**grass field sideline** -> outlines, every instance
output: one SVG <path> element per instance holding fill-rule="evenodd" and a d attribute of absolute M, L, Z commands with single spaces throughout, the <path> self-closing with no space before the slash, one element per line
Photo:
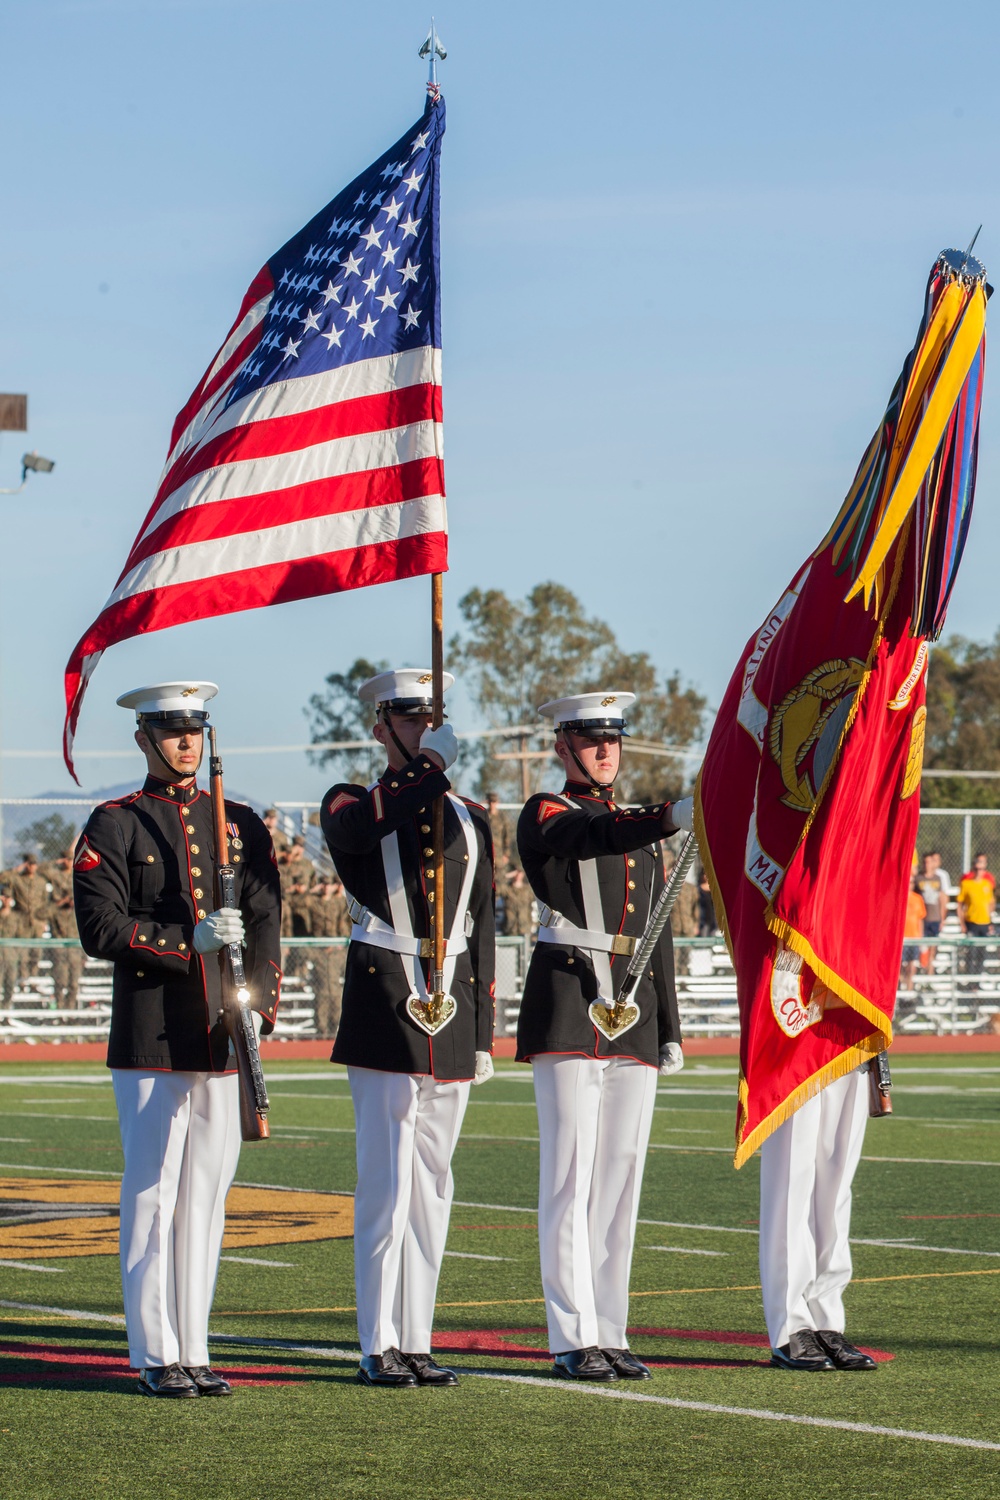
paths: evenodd
<path fill-rule="evenodd" d="M 757 1163 L 736 1174 L 730 1165 L 736 1070 L 732 1058 L 698 1058 L 659 1091 L 633 1274 L 632 1346 L 654 1363 L 655 1378 L 640 1390 L 567 1387 L 549 1380 L 535 1238 L 536 1126 L 529 1070 L 504 1066 L 490 1085 L 474 1092 L 455 1163 L 456 1203 L 440 1291 L 435 1348 L 468 1374 L 457 1391 L 373 1392 L 356 1387 L 352 1263 L 353 1118 L 344 1071 L 316 1062 L 270 1064 L 273 1141 L 243 1150 L 213 1319 L 215 1365 L 235 1372 L 239 1390 L 232 1401 L 164 1404 L 137 1400 L 126 1358 L 115 1253 L 118 1135 L 107 1071 L 93 1064 L 4 1064 L 0 1076 L 0 1494 L 71 1500 L 146 1494 L 244 1500 L 421 1494 L 453 1500 L 544 1495 L 762 1497 L 789 1490 L 814 1496 L 993 1497 L 1000 1493 L 998 1308 L 1000 1262 L 1000 1056 L 907 1054 L 895 1063 L 894 1119 L 870 1125 L 854 1195 L 855 1281 L 849 1293 L 849 1334 L 880 1359 L 874 1375 L 791 1376 L 768 1368 L 756 1269 Z"/>

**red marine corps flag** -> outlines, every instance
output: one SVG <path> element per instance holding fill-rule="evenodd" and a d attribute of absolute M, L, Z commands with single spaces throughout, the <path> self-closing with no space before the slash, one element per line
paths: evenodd
<path fill-rule="evenodd" d="M 440 148 L 445 127 L 445 104 L 434 82 L 423 115 L 407 132 L 267 261 L 251 283 L 228 335 L 176 420 L 162 478 L 108 601 L 75 648 L 66 669 L 65 761 L 73 776 L 72 741 L 87 684 L 105 648 L 123 639 L 186 622 L 447 569 L 447 529 L 443 476 L 438 222 Z"/>
<path fill-rule="evenodd" d="M 931 270 L 920 333 L 840 512 L 822 543 L 801 567 L 742 654 L 717 717 L 696 792 L 696 830 L 737 976 L 741 1023 L 741 1059 L 735 1165 L 741 1166 L 768 1135 L 814 1093 L 890 1043 L 909 877 L 918 824 L 928 644 L 940 634 L 966 537 L 974 497 L 987 289 L 983 267 L 966 252 L 945 251 Z"/>

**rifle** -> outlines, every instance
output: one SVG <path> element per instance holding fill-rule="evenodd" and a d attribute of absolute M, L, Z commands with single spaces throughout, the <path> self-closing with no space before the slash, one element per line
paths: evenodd
<path fill-rule="evenodd" d="M 869 1060 L 867 1067 L 869 1090 L 869 1118 L 883 1118 L 892 1114 L 892 1106 L 890 1094 L 892 1083 L 887 1054 L 884 1050 Z"/>
<path fill-rule="evenodd" d="M 268 1140 L 271 1131 L 266 1117 L 269 1105 L 256 1034 L 254 1029 L 241 945 L 233 942 L 225 946 L 219 953 L 222 984 L 223 1018 L 236 1059 L 239 1081 L 241 1136 L 244 1141 Z M 216 899 L 218 907 L 235 908 L 235 869 L 228 859 L 228 844 L 224 802 L 222 762 L 217 752 L 215 727 L 210 727 L 210 782 L 216 845 Z"/>

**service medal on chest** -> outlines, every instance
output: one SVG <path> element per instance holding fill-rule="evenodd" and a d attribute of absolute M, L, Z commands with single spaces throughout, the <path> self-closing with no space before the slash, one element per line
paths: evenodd
<path fill-rule="evenodd" d="M 615 1040 L 634 1026 L 640 1018 L 639 1007 L 632 1003 L 620 1004 L 613 1002 L 609 1004 L 599 1000 L 591 1003 L 588 1009 L 590 1019 L 599 1032 L 609 1040 Z"/>
<path fill-rule="evenodd" d="M 412 1021 L 429 1036 L 433 1036 L 452 1020 L 457 1009 L 457 1004 L 452 996 L 445 994 L 439 999 L 432 995 L 424 999 L 412 994 L 406 1002 L 407 1013 Z"/>

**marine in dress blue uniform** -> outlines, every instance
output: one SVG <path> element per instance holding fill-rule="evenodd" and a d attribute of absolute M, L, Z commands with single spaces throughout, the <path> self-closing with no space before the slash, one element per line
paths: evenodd
<path fill-rule="evenodd" d="M 219 950 L 228 942 L 242 941 L 258 1031 L 272 1031 L 280 992 L 280 893 L 270 836 L 257 814 L 242 804 L 226 802 L 229 860 L 236 872 L 236 909 L 213 910 L 213 880 L 218 859 L 210 796 L 196 785 L 209 699 L 218 691 L 214 683 L 163 683 L 122 695 L 117 702 L 136 713 L 136 739 L 150 771 L 139 791 L 93 810 L 74 855 L 74 900 L 84 952 L 114 964 L 112 1015 L 108 1052 L 125 1160 L 121 1194 L 121 1267 L 130 1356 L 142 1394 L 165 1397 L 227 1395 L 230 1387 L 209 1368 L 207 1328 L 221 1251 L 225 1198 L 236 1171 L 241 1143 L 237 1079 L 220 1013 L 222 998 Z"/>
<path fill-rule="evenodd" d="M 650 1372 L 627 1348 L 628 1286 L 640 1190 L 659 1072 L 670 1073 L 683 1066 L 669 925 L 636 989 L 628 1023 L 612 1029 L 601 1018 L 611 1004 L 664 880 L 659 840 L 690 824 L 690 802 L 621 809 L 613 798 L 631 693 L 609 691 L 578 694 L 542 705 L 538 711 L 554 725 L 556 752 L 568 772 L 562 791 L 532 796 L 522 809 L 517 832 L 520 859 L 540 907 L 538 941 L 529 966 L 518 1023 L 517 1056 L 533 1066 L 540 1141 L 539 1242 L 550 1346 L 558 1376 L 584 1380 L 645 1379 Z"/>
<path fill-rule="evenodd" d="M 456 1384 L 456 1374 L 435 1364 L 430 1354 L 434 1306 L 453 1193 L 451 1163 L 472 1083 L 484 1081 L 492 1073 L 495 949 L 493 853 L 486 810 L 452 794 L 446 772 L 458 754 L 451 726 L 431 729 L 431 673 L 409 668 L 383 672 L 360 686 L 359 697 L 373 709 L 375 738 L 387 748 L 388 768 L 371 787 L 344 783 L 333 786 L 323 798 L 322 827 L 348 901 L 353 924 L 346 966 L 341 1019 L 332 1057 L 347 1066 L 356 1118 L 358 1181 L 355 1203 L 355 1267 L 362 1384 L 382 1386 Z M 432 805 L 444 795 L 445 933 L 445 1021 L 428 1029 L 427 1012 L 433 884 Z"/>

